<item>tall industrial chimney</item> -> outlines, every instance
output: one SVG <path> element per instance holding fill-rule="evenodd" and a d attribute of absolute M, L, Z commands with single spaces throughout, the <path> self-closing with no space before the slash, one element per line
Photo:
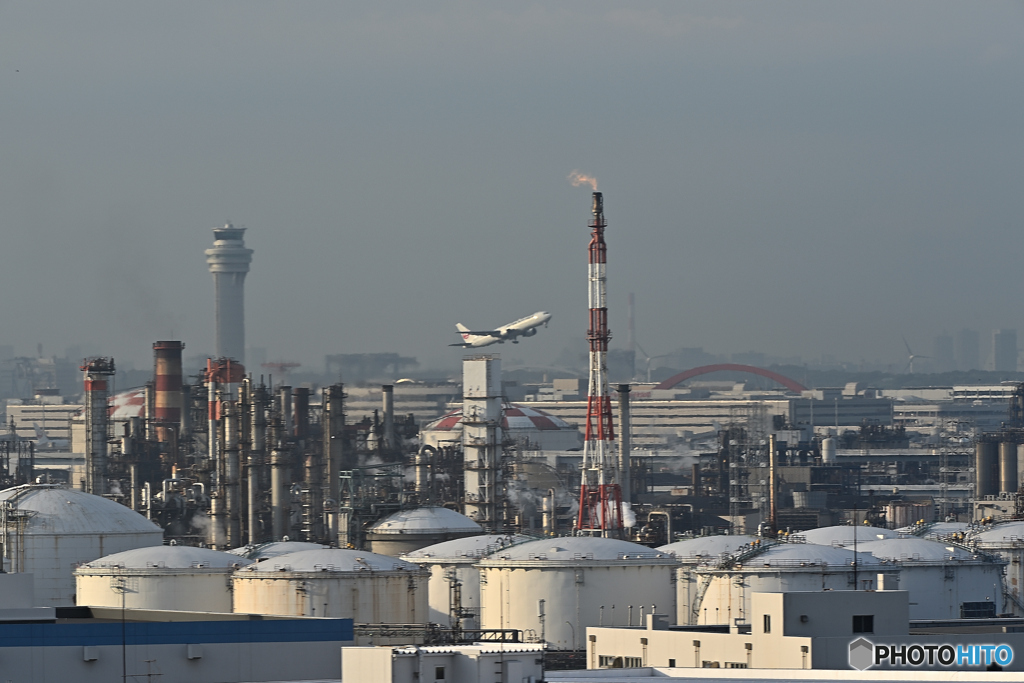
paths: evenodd
<path fill-rule="evenodd" d="M 252 259 L 253 250 L 244 247 L 244 228 L 235 228 L 230 222 L 223 227 L 214 229 L 214 247 L 205 251 L 208 267 L 214 278 L 216 309 L 216 355 L 244 363 L 245 343 L 244 308 L 244 281 Z"/>
<path fill-rule="evenodd" d="M 176 455 L 177 436 L 180 432 L 184 401 L 182 389 L 182 352 L 185 345 L 179 341 L 158 341 L 153 344 L 154 356 L 154 381 L 155 389 L 153 418 L 156 423 L 155 427 L 157 442 L 167 443 L 167 452 Z"/>
<path fill-rule="evenodd" d="M 606 280 L 607 247 L 604 238 L 605 220 L 603 210 L 603 194 L 595 191 L 592 204 L 591 237 L 588 248 L 588 280 L 589 324 L 587 335 L 589 345 L 590 369 L 580 501 L 577 526 L 580 532 L 611 537 L 620 536 L 623 528 L 621 488 L 616 480 L 615 439 L 610 392 L 607 375 L 607 353 L 610 334 L 607 323 Z"/>
<path fill-rule="evenodd" d="M 107 480 L 108 429 L 109 419 L 108 412 L 109 378 L 115 374 L 114 359 L 101 357 L 86 359 L 80 369 L 84 372 L 86 450 L 85 459 L 85 492 L 103 496 L 107 491 Z"/>

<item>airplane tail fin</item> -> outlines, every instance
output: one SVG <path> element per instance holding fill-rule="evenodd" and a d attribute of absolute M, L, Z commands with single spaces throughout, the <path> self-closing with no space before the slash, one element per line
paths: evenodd
<path fill-rule="evenodd" d="M 37 444 L 40 446 L 46 445 L 50 441 L 45 432 L 37 423 L 33 423 L 33 429 L 37 438 Z"/>
<path fill-rule="evenodd" d="M 460 323 L 456 323 L 456 327 L 460 334 L 460 335 L 464 340 L 469 341 L 471 336 L 473 336 L 468 333 L 470 332 L 469 328 Z"/>

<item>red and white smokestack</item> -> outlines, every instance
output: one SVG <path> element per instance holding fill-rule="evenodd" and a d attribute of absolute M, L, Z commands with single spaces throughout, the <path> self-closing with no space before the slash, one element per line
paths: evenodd
<path fill-rule="evenodd" d="M 185 345 L 179 341 L 159 341 L 153 344 L 154 356 L 154 386 L 155 390 L 153 419 L 157 441 L 167 444 L 167 452 L 176 453 L 177 434 L 180 434 L 184 400 L 182 389 L 182 352 Z"/>
<path fill-rule="evenodd" d="M 101 357 L 86 359 L 80 368 L 84 373 L 86 450 L 85 492 L 103 496 L 107 491 L 106 475 L 107 471 L 109 408 L 109 378 L 115 374 L 114 359 Z"/>
<path fill-rule="evenodd" d="M 155 406 L 155 420 L 161 424 L 180 428 L 183 408 L 182 382 L 182 352 L 185 345 L 179 341 L 159 341 L 153 344 L 154 356 Z"/>
<path fill-rule="evenodd" d="M 607 248 L 604 238 L 605 220 L 603 210 L 603 194 L 595 191 L 593 198 L 588 270 L 589 327 L 587 333 L 589 345 L 590 370 L 578 528 L 583 531 L 599 532 L 603 535 L 619 535 L 622 529 L 621 490 L 616 482 L 614 452 L 615 439 L 611 399 L 607 376 L 607 358 L 608 344 L 611 337 L 607 323 L 606 277 Z"/>

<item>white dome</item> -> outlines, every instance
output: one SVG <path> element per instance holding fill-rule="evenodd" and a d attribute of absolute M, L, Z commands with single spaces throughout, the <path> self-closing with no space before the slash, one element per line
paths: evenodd
<path fill-rule="evenodd" d="M 881 564 L 880 560 L 866 552 L 855 552 L 847 548 L 832 547 L 807 543 L 783 543 L 769 548 L 761 554 L 749 559 L 744 563 L 744 567 L 757 567 L 762 566 L 791 569 L 803 566 L 852 566 L 855 557 L 859 566 L 875 566 Z"/>
<path fill-rule="evenodd" d="M 859 544 L 858 550 L 870 553 L 878 558 L 892 561 L 911 562 L 961 561 L 980 560 L 979 556 L 954 546 L 948 546 L 943 543 L 916 537 L 901 537 L 899 538 L 879 540 Z"/>
<path fill-rule="evenodd" d="M 239 571 L 245 572 L 357 572 L 378 571 L 421 571 L 417 565 L 392 557 L 359 550 L 328 548 L 324 549 L 308 550 L 283 554 L 266 561 L 252 564 Z"/>
<path fill-rule="evenodd" d="M 971 524 L 964 522 L 939 522 L 927 526 L 927 531 L 919 537 L 934 540 L 940 537 L 956 533 L 967 533 L 971 528 Z M 896 529 L 897 533 L 902 536 L 913 535 L 918 528 L 914 525 Z"/>
<path fill-rule="evenodd" d="M 524 543 L 500 550 L 484 559 L 483 563 L 511 561 L 546 561 L 554 563 L 620 560 L 643 560 L 647 563 L 662 564 L 676 564 L 675 558 L 669 554 L 634 543 L 620 540 L 585 536 L 557 537 Z"/>
<path fill-rule="evenodd" d="M 402 559 L 414 562 L 428 561 L 432 562 L 455 561 L 474 561 L 480 558 L 516 544 L 532 541 L 533 537 L 519 534 L 509 535 L 480 535 L 464 537 L 439 543 L 419 549 L 402 556 Z"/>
<path fill-rule="evenodd" d="M 24 530 L 24 534 L 69 536 L 78 535 L 120 535 L 153 534 L 156 545 L 162 542 L 163 530 L 142 515 L 125 506 L 105 498 L 80 491 L 55 485 L 24 485 L 0 491 L 0 501 L 8 501 L 18 510 L 31 512 Z"/>
<path fill-rule="evenodd" d="M 329 547 L 317 543 L 294 541 L 280 541 L 244 546 L 227 551 L 230 554 L 252 560 L 259 561 L 285 554 L 307 550 L 321 549 Z"/>
<path fill-rule="evenodd" d="M 1011 521 L 990 527 L 974 536 L 974 538 L 982 547 L 1024 545 L 1024 521 Z"/>
<path fill-rule="evenodd" d="M 835 526 L 821 527 L 800 532 L 794 535 L 802 536 L 807 543 L 830 546 L 830 545 L 847 546 L 853 545 L 855 536 L 858 544 L 882 539 L 895 538 L 900 534 L 894 531 L 878 527 L 843 525 Z"/>
<path fill-rule="evenodd" d="M 714 535 L 691 538 L 658 547 L 657 551 L 671 553 L 682 560 L 704 558 L 716 558 L 725 553 L 735 553 L 740 547 L 760 539 L 758 537 L 749 535 Z"/>
<path fill-rule="evenodd" d="M 483 528 L 471 519 L 455 511 L 440 507 L 424 507 L 395 513 L 373 524 L 367 531 L 373 534 L 432 534 L 448 532 L 469 533 L 483 533 Z"/>
<path fill-rule="evenodd" d="M 237 568 L 251 563 L 253 561 L 228 553 L 210 549 L 185 546 L 156 546 L 130 550 L 106 556 L 90 562 L 81 567 L 90 569 L 111 568 L 136 569 L 210 569 Z"/>

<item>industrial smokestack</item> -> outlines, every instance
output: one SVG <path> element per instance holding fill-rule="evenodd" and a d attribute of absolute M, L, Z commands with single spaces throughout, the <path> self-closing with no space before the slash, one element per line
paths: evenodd
<path fill-rule="evenodd" d="M 621 488 L 615 478 L 617 462 L 614 456 L 615 437 L 607 371 L 607 354 L 610 335 L 607 323 L 606 278 L 607 249 L 604 234 L 606 224 L 603 212 L 603 194 L 594 191 L 592 205 L 593 219 L 589 224 L 592 230 L 588 250 L 588 287 L 589 321 L 587 336 L 589 344 L 590 368 L 583 462 L 577 528 L 584 533 L 597 534 L 607 537 L 616 537 L 622 534 Z"/>
<path fill-rule="evenodd" d="M 383 415 L 383 437 L 384 445 L 381 452 L 396 451 L 396 438 L 394 416 L 394 389 L 393 385 L 382 385 Z"/>
<path fill-rule="evenodd" d="M 108 417 L 109 378 L 115 374 L 114 359 L 100 357 L 85 360 L 80 368 L 84 373 L 86 450 L 85 492 L 103 496 L 107 491 Z"/>
<path fill-rule="evenodd" d="M 618 384 L 619 400 L 619 442 L 618 465 L 618 478 L 622 493 L 623 502 L 631 505 L 631 429 L 630 396 L 631 386 L 627 384 Z"/>
<path fill-rule="evenodd" d="M 205 251 L 209 270 L 213 276 L 215 284 L 216 322 L 216 356 L 230 358 L 244 363 L 245 343 L 244 308 L 244 281 L 252 259 L 253 250 L 244 247 L 244 228 L 235 228 L 230 222 L 223 227 L 214 229 L 214 247 Z"/>
<path fill-rule="evenodd" d="M 343 469 L 352 469 L 345 460 L 344 445 L 344 396 L 343 385 L 339 383 L 325 388 L 323 396 L 323 450 L 325 454 L 329 501 L 328 520 L 329 527 L 328 534 L 332 543 L 340 546 L 339 531 L 340 477 L 339 472 Z"/>
<path fill-rule="evenodd" d="M 177 449 L 177 437 L 181 430 L 184 399 L 182 391 L 182 352 L 185 345 L 179 341 L 159 341 L 153 344 L 154 356 L 154 376 L 153 417 L 156 441 L 167 444 L 166 452 L 176 455 Z"/>
<path fill-rule="evenodd" d="M 305 387 L 296 387 L 293 394 L 294 405 L 293 433 L 297 440 L 301 441 L 306 439 L 308 435 L 309 417 L 309 389 Z"/>

